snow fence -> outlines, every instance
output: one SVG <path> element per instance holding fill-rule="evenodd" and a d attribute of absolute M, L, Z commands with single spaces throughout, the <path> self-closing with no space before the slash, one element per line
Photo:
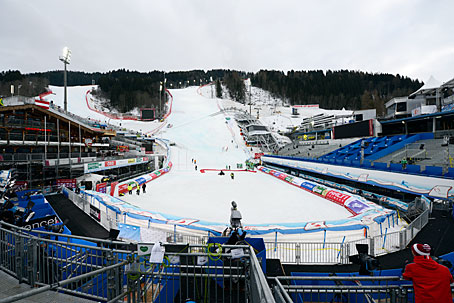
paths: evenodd
<path fill-rule="evenodd" d="M 243 226 L 249 235 L 262 236 L 266 235 L 271 236 L 275 234 L 289 235 L 314 234 L 312 238 L 320 239 L 326 236 L 327 231 L 335 233 L 339 237 L 346 235 L 355 235 L 355 238 L 382 235 L 389 230 L 398 230 L 403 222 L 399 220 L 396 211 L 383 208 L 363 198 L 340 191 L 303 179 L 291 176 L 281 172 L 263 167 L 259 167 L 259 170 L 300 188 L 325 198 L 349 210 L 352 216 L 346 219 L 325 221 L 313 221 L 313 222 L 260 224 Z M 171 232 L 178 228 L 179 232 L 194 233 L 201 235 L 219 235 L 229 226 L 224 223 L 212 222 L 157 212 L 145 210 L 112 196 L 92 191 L 85 192 L 100 204 L 114 211 L 117 222 L 148 228 L 153 227 Z"/>

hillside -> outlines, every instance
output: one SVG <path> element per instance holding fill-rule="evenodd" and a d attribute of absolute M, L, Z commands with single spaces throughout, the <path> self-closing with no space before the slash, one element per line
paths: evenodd
<path fill-rule="evenodd" d="M 321 108 L 332 109 L 346 109 L 353 110 L 371 108 L 376 108 L 378 114 L 383 112 L 385 102 L 394 97 L 407 95 L 421 87 L 424 83 L 403 76 L 378 73 L 367 73 L 359 71 L 291 71 L 287 72 L 262 70 L 256 73 L 246 73 L 241 71 L 223 70 L 214 70 L 206 71 L 200 70 L 169 72 L 155 71 L 145 73 L 123 69 L 106 73 L 68 72 L 68 86 L 95 84 L 99 85 L 98 96 L 110 100 L 110 108 L 123 112 L 142 107 L 159 107 L 160 99 L 163 103 L 164 94 L 159 90 L 164 84 L 164 78 L 166 88 L 180 88 L 208 83 L 210 79 L 219 80 L 227 87 L 230 98 L 242 103 L 247 103 L 248 93 L 241 79 L 251 78 L 252 86 L 260 88 L 290 105 L 303 104 L 319 104 Z M 0 95 L 8 96 L 10 84 L 22 85 L 21 94 L 36 94 L 36 91 L 42 91 L 46 84 L 62 86 L 63 76 L 61 71 L 53 71 L 23 75 L 16 71 L 0 72 Z M 33 87 L 33 90 L 24 90 L 28 87 Z"/>

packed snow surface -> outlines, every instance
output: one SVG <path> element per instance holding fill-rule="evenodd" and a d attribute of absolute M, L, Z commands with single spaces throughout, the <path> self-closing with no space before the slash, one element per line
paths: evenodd
<path fill-rule="evenodd" d="M 340 219 L 352 216 L 347 210 L 325 199 L 259 172 L 244 172 L 234 171 L 234 180 L 227 169 L 224 176 L 218 175 L 218 171 L 208 171 L 201 173 L 202 169 L 224 169 L 229 166 L 236 170 L 236 163 L 242 163 L 244 168 L 244 161 L 251 157 L 251 149 L 245 146 L 233 117 L 219 111 L 227 103 L 223 100 L 209 98 L 207 94 L 199 94 L 196 86 L 183 89 L 170 91 L 174 95 L 172 113 L 166 121 L 168 127 L 164 127 L 156 136 L 168 140 L 171 147 L 171 161 L 174 165 L 170 173 L 148 183 L 146 194 L 125 195 L 122 199 L 143 209 L 196 219 L 229 224 L 231 201 L 236 201 L 243 216 L 243 224 L 268 224 Z M 88 109 L 85 100 L 85 92 L 92 87 L 68 87 L 68 110 L 82 117 L 106 121 L 105 117 Z M 156 128 L 158 122 L 120 121 L 110 121 L 109 123 L 122 124 L 122 126 L 145 132 Z M 58 87 L 50 87 L 56 94 L 53 98 L 55 104 L 63 106 L 63 90 Z"/>

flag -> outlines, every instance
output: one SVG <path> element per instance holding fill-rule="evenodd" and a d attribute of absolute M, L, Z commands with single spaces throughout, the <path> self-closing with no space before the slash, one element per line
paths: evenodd
<path fill-rule="evenodd" d="M 36 105 L 43 108 L 48 109 L 49 109 L 49 106 L 50 102 L 48 101 L 43 100 L 35 99 L 35 105 Z"/>
<path fill-rule="evenodd" d="M 35 105 L 36 105 L 43 108 L 48 109 L 49 109 L 50 105 L 50 102 L 43 99 L 43 98 L 48 96 L 54 93 L 52 91 L 48 91 L 44 93 L 43 93 L 38 96 L 39 98 L 40 99 L 35 99 Z"/>

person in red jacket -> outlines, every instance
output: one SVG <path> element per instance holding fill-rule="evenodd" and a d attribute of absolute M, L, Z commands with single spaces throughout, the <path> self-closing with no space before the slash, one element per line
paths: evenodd
<path fill-rule="evenodd" d="M 450 284 L 454 282 L 453 277 L 448 268 L 435 262 L 430 256 L 431 247 L 427 244 L 414 244 L 411 248 L 414 258 L 414 262 L 407 265 L 403 274 L 403 278 L 407 280 L 411 280 L 413 283 L 415 295 L 415 303 L 426 303 L 430 302 L 445 303 L 452 303 L 452 296 Z"/>

